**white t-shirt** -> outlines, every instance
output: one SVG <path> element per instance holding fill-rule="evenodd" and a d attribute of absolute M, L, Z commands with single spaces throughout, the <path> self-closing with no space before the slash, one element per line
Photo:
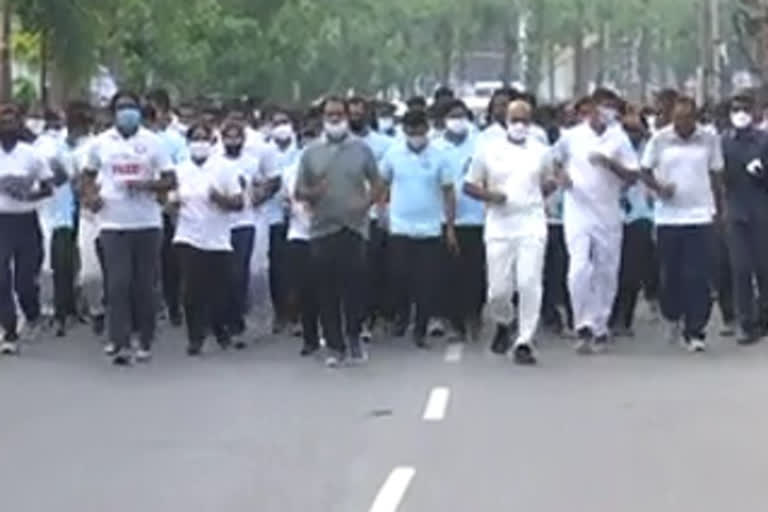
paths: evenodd
<path fill-rule="evenodd" d="M 126 186 L 127 182 L 138 180 L 158 180 L 162 172 L 173 170 L 168 154 L 157 135 L 141 127 L 134 135 L 126 138 L 113 128 L 99 135 L 93 142 L 90 148 L 87 165 L 88 169 L 97 171 L 97 182 L 100 186 L 100 194 L 105 206 L 98 212 L 101 229 L 108 230 L 133 230 L 162 227 L 161 206 L 155 194 L 148 192 L 130 192 Z"/>
<path fill-rule="evenodd" d="M 669 200 L 658 198 L 655 211 L 655 221 L 657 225 L 685 225 L 708 224 L 712 222 L 715 211 L 715 204 L 711 186 L 710 172 L 719 172 L 723 170 L 724 164 L 721 142 L 719 136 L 703 127 L 698 127 L 690 138 L 684 139 L 679 136 L 673 126 L 668 126 L 656 133 L 649 141 L 642 158 L 642 167 L 653 171 L 655 177 L 663 183 L 675 185 L 675 193 Z"/>
<path fill-rule="evenodd" d="M 620 205 L 620 197 L 625 182 L 605 167 L 593 165 L 589 158 L 594 154 L 601 154 L 619 163 L 627 169 L 639 171 L 640 166 L 638 156 L 625 132 L 618 123 L 609 127 L 601 134 L 597 134 L 589 123 L 585 122 L 565 132 L 554 147 L 554 160 L 564 167 L 573 184 L 564 194 L 564 223 L 572 225 L 594 226 L 612 229 L 621 229 L 623 221 L 623 212 Z"/>
<path fill-rule="evenodd" d="M 19 141 L 14 148 L 8 152 L 0 148 L 0 181 L 10 179 L 14 180 L 27 181 L 32 190 L 39 185 L 40 181 L 51 179 L 53 175 L 46 160 L 42 158 L 32 145 Z M 0 214 L 13 214 L 34 212 L 41 203 L 37 202 L 17 201 L 0 188 Z"/>
<path fill-rule="evenodd" d="M 289 200 L 291 205 L 287 238 L 289 240 L 297 240 L 308 241 L 310 237 L 311 214 L 309 206 L 305 203 L 295 199 L 295 192 L 298 175 L 299 164 L 297 162 L 286 168 L 283 175 L 282 188 L 280 195 L 283 201 Z"/>
<path fill-rule="evenodd" d="M 523 144 L 515 144 L 506 138 L 488 142 L 479 147 L 471 163 L 465 182 L 507 195 L 504 205 L 488 204 L 485 222 L 485 241 L 506 240 L 523 236 L 546 237 L 547 229 L 544 198 L 541 189 L 542 179 L 553 172 L 550 148 L 534 139 L 529 139 Z"/>
<path fill-rule="evenodd" d="M 202 165 L 198 165 L 189 159 L 177 166 L 178 196 L 181 204 L 177 226 L 173 242 L 187 244 L 202 250 L 213 251 L 232 251 L 230 231 L 233 219 L 232 213 L 222 209 L 210 200 L 210 193 L 213 188 L 223 195 L 232 196 L 243 193 L 243 189 L 240 179 L 231 166 L 224 164 L 223 157 L 212 156 Z"/>
<path fill-rule="evenodd" d="M 272 177 L 264 173 L 266 169 L 262 167 L 259 160 L 243 153 L 240 157 L 234 159 L 226 156 L 214 155 L 221 160 L 221 165 L 227 168 L 229 172 L 233 173 L 240 178 L 245 190 L 245 208 L 240 212 L 232 213 L 232 228 L 253 227 L 256 225 L 256 220 L 263 206 L 255 209 L 252 205 L 252 194 L 255 183 L 263 183 Z"/>

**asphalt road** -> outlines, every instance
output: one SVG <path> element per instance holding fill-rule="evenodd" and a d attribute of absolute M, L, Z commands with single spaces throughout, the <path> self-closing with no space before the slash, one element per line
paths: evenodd
<path fill-rule="evenodd" d="M 430 353 L 419 352 L 404 341 L 379 340 L 372 346 L 372 360 L 366 367 L 328 370 L 318 361 L 298 358 L 299 341 L 292 338 L 267 338 L 245 353 L 210 353 L 200 361 L 185 358 L 181 333 L 166 329 L 151 365 L 124 369 L 112 368 L 101 355 L 99 344 L 82 329 L 65 340 L 44 339 L 24 348 L 21 358 L 0 358 L 0 510 L 18 512 L 294 512 L 465 512 L 470 511 L 711 512 L 764 510 L 768 501 L 768 443 L 768 344 L 742 349 L 715 335 L 709 353 L 693 356 L 661 341 L 657 327 L 644 322 L 636 339 L 621 342 L 608 354 L 587 358 L 574 355 L 561 340 L 543 338 L 538 368 L 521 368 L 488 353 L 485 345 L 468 345 L 464 350 L 437 345 Z"/>

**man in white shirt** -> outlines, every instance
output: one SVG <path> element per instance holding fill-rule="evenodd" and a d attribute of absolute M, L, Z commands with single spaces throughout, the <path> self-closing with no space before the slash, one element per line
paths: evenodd
<path fill-rule="evenodd" d="M 532 111 L 530 104 L 518 99 L 508 106 L 507 138 L 489 142 L 478 148 L 465 179 L 464 190 L 470 196 L 486 202 L 485 236 L 488 270 L 488 305 L 490 314 L 497 325 L 494 345 L 509 346 L 510 326 L 514 318 L 512 298 L 516 291 L 519 295 L 519 333 L 512 353 L 517 364 L 536 364 L 533 341 L 540 317 L 542 293 L 542 277 L 547 237 L 547 225 L 543 192 L 551 192 L 554 188 L 554 176 L 549 148 L 535 140 L 529 133 Z"/>
<path fill-rule="evenodd" d="M 122 366 L 131 364 L 130 344 L 134 320 L 139 333 L 139 349 L 135 352 L 136 361 L 145 362 L 150 359 L 156 324 L 156 288 L 162 232 L 161 198 L 176 186 L 170 159 L 157 135 L 141 127 L 141 111 L 138 98 L 134 93 L 118 92 L 113 99 L 112 107 L 115 117 L 115 127 L 103 133 L 92 143 L 83 179 L 83 206 L 99 214 L 101 231 L 99 238 L 103 250 L 107 289 L 108 318 L 110 343 L 107 347 L 107 353 L 113 356 L 113 363 Z"/>
<path fill-rule="evenodd" d="M 0 345 L 0 354 L 18 354 L 18 343 L 16 297 L 29 325 L 36 326 L 40 319 L 39 289 L 37 282 L 43 258 L 42 240 L 37 211 L 39 201 L 52 193 L 50 182 L 53 176 L 46 162 L 40 158 L 29 144 L 21 142 L 22 120 L 20 109 L 13 103 L 0 104 L 0 325 L 3 331 L 3 339 Z"/>
<path fill-rule="evenodd" d="M 724 167 L 722 147 L 718 136 L 696 124 L 696 105 L 693 99 L 682 96 L 675 101 L 671 124 L 657 132 L 648 143 L 642 159 L 642 166 L 645 171 L 643 180 L 659 195 L 655 213 L 661 272 L 662 313 L 669 323 L 670 341 L 680 341 L 681 334 L 684 347 L 693 352 L 705 351 L 705 332 L 711 311 L 710 287 L 709 283 L 713 268 L 712 253 L 714 249 L 713 219 L 719 210 L 722 189 L 721 174 Z"/>
<path fill-rule="evenodd" d="M 574 315 L 574 322 L 579 338 L 575 348 L 582 354 L 602 351 L 608 341 L 608 324 L 617 288 L 622 241 L 623 213 L 620 207 L 620 195 L 624 186 L 633 181 L 639 170 L 638 157 L 618 120 L 621 100 L 614 92 L 599 88 L 593 95 L 595 108 L 588 120 L 565 132 L 554 148 L 556 162 L 562 166 L 561 180 L 566 187 L 564 195 L 564 230 L 570 259 L 568 280 Z"/>

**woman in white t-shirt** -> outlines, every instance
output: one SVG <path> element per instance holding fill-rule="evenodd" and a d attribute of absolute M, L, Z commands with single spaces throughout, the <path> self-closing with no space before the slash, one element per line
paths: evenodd
<path fill-rule="evenodd" d="M 177 167 L 178 190 L 171 202 L 179 208 L 178 222 L 173 242 L 178 252 L 181 265 L 183 288 L 183 302 L 189 342 L 187 352 L 191 357 L 200 355 L 208 331 L 212 331 L 221 347 L 226 349 L 230 343 L 230 334 L 227 327 L 227 309 L 230 290 L 229 271 L 233 249 L 231 241 L 232 212 L 242 211 L 244 207 L 244 187 L 239 176 L 223 160 L 222 156 L 212 156 L 215 139 L 211 129 L 199 123 L 188 130 L 188 145 L 191 158 Z"/>

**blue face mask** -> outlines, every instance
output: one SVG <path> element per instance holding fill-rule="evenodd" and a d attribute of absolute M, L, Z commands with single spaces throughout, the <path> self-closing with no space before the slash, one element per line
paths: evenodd
<path fill-rule="evenodd" d="M 138 108 L 130 107 L 118 109 L 115 116 L 115 124 L 118 129 L 125 132 L 132 132 L 136 130 L 141 122 L 141 112 Z"/>

